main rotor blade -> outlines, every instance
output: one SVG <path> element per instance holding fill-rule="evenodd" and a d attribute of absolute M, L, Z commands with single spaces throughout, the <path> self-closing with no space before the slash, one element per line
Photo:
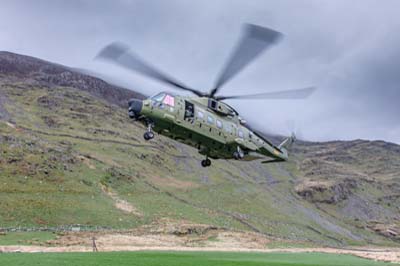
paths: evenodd
<path fill-rule="evenodd" d="M 214 88 L 210 92 L 210 97 L 213 97 L 224 84 L 240 71 L 247 65 L 255 58 L 259 55 L 268 47 L 280 40 L 283 35 L 280 33 L 271 29 L 251 24 L 245 24 L 243 31 L 242 36 L 238 43 L 236 47 L 231 54 L 225 66 L 216 81 Z"/>
<path fill-rule="evenodd" d="M 100 59 L 108 61 L 130 70 L 135 71 L 142 74 L 146 76 L 165 83 L 173 86 L 177 88 L 182 90 L 189 91 L 201 97 L 205 95 L 203 92 L 193 89 L 177 81 L 173 78 L 159 70 L 153 66 L 147 63 L 129 50 L 128 46 L 121 43 L 116 43 L 116 42 L 104 47 L 94 59 Z"/>
<path fill-rule="evenodd" d="M 316 89 L 315 87 L 307 87 L 307 88 L 292 90 L 278 91 L 265 93 L 257 94 L 246 95 L 226 96 L 219 96 L 215 97 L 216 100 L 237 99 L 304 99 L 310 96 Z"/>

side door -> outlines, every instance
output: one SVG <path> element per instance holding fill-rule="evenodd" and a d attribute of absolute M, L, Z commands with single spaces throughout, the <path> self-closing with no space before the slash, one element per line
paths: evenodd
<path fill-rule="evenodd" d="M 206 130 L 205 129 L 206 118 L 207 112 L 205 112 L 205 110 L 197 106 L 195 106 L 195 115 L 194 130 L 201 135 L 205 135 Z"/>
<path fill-rule="evenodd" d="M 184 103 L 184 120 L 185 122 L 190 124 L 193 125 L 195 120 L 195 106 L 192 102 L 185 100 Z"/>
<path fill-rule="evenodd" d="M 177 123 L 180 124 L 184 119 L 184 100 L 182 98 L 178 97 L 177 96 L 176 109 L 176 118 L 175 118 Z"/>
<path fill-rule="evenodd" d="M 224 143 L 228 142 L 227 141 L 228 135 L 226 131 L 226 126 L 228 122 L 224 119 L 220 117 L 217 117 L 216 120 L 216 129 L 218 136 L 219 140 Z"/>

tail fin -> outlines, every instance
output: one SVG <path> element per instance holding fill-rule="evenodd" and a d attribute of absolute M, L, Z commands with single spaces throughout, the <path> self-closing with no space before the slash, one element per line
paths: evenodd
<path fill-rule="evenodd" d="M 296 140 L 296 137 L 294 133 L 292 133 L 292 135 L 284 140 L 281 144 L 279 144 L 278 148 L 282 150 L 285 149 L 283 150 L 288 150 Z"/>
<path fill-rule="evenodd" d="M 284 140 L 283 141 L 283 142 L 276 147 L 274 146 L 276 150 L 274 150 L 278 153 L 274 153 L 274 159 L 261 162 L 264 164 L 269 163 L 270 163 L 286 161 L 288 160 L 288 151 L 294 142 L 295 142 L 296 138 L 294 134 L 292 134 L 292 135 Z"/>

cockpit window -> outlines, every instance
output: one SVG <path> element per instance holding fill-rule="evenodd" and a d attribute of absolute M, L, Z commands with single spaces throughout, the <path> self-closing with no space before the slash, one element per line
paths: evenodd
<path fill-rule="evenodd" d="M 163 102 L 164 104 L 174 107 L 175 99 L 174 97 L 168 94 L 167 94 L 164 99 Z"/>
<path fill-rule="evenodd" d="M 151 98 L 151 99 L 155 101 L 160 102 L 163 100 L 166 95 L 166 93 L 160 93 L 156 95 Z"/>

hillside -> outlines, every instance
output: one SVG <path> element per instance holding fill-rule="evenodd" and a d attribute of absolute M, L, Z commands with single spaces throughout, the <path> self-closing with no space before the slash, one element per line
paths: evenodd
<path fill-rule="evenodd" d="M 194 149 L 158 135 L 150 143 L 142 140 L 144 128 L 128 119 L 125 106 L 128 98 L 143 96 L 134 92 L 108 84 L 100 79 L 75 72 L 69 68 L 30 57 L 4 52 L 0 52 L 0 227 L 29 227 L 60 226 L 76 224 L 124 229 L 136 228 L 141 225 L 187 223 L 207 225 L 211 227 L 258 232 L 272 239 L 303 241 L 332 246 L 355 244 L 397 245 L 400 240 L 400 146 L 380 141 L 338 141 L 322 143 L 300 142 L 293 148 L 292 161 L 285 163 L 265 165 L 256 162 L 215 160 L 212 167 L 202 168 L 199 162 L 202 158 Z"/>

